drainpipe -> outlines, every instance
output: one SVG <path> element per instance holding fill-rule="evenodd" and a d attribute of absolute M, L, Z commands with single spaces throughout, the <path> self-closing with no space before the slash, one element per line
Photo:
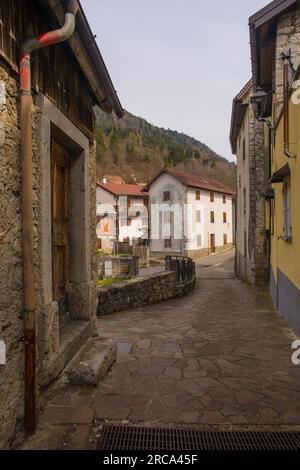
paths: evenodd
<path fill-rule="evenodd" d="M 284 120 L 284 154 L 289 158 L 296 158 L 296 154 L 290 152 L 289 147 L 290 144 L 289 139 L 290 134 L 289 123 L 289 77 L 288 79 L 289 73 L 289 68 L 290 66 L 288 62 L 285 62 L 284 65 Z"/>
<path fill-rule="evenodd" d="M 75 17 L 79 7 L 76 0 L 69 0 L 65 16 L 65 22 L 62 28 L 43 34 L 37 38 L 30 39 L 23 43 L 20 54 L 20 78 L 21 100 L 21 145 L 22 167 L 22 216 L 23 250 L 24 294 L 24 330 L 25 352 L 25 430 L 28 435 L 35 433 L 36 417 L 36 367 L 35 363 L 36 357 L 36 343 L 35 332 L 36 328 L 35 313 L 34 278 L 33 243 L 33 205 L 32 182 L 32 102 L 30 56 L 33 51 L 44 47 L 59 43 L 68 39 L 73 34 L 75 27 Z"/>

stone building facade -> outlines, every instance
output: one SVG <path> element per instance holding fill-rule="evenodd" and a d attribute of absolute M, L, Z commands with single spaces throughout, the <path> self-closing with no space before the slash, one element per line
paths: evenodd
<path fill-rule="evenodd" d="M 276 42 L 275 55 L 278 59 L 274 61 L 275 74 L 274 79 L 274 91 L 273 102 L 276 109 L 274 117 L 277 121 L 282 111 L 284 96 L 284 84 L 283 80 L 284 74 L 284 61 L 280 59 L 281 55 L 291 51 L 291 60 L 295 72 L 300 63 L 300 10 L 297 6 L 297 2 L 294 2 L 293 7 L 278 18 L 276 26 Z M 289 79 L 292 80 L 293 74 L 292 68 L 289 72 Z"/>
<path fill-rule="evenodd" d="M 300 112 L 299 105 L 300 47 L 300 3 L 296 0 L 283 0 L 272 2 L 263 9 L 254 14 L 249 20 L 253 81 L 254 91 L 263 90 L 265 95 L 261 108 L 260 117 L 264 119 L 265 125 L 271 128 L 270 153 L 270 175 L 268 192 L 271 198 L 266 202 L 266 226 L 270 234 L 270 249 L 269 288 L 275 305 L 279 313 L 285 317 L 297 335 L 300 336 L 300 271 L 298 262 L 300 250 L 299 202 L 300 198 L 299 161 L 300 148 L 299 127 Z"/>
<path fill-rule="evenodd" d="M 95 333 L 96 305 L 95 275 L 96 267 L 95 251 L 96 199 L 95 187 L 96 177 L 95 145 L 93 137 L 94 123 L 93 105 L 98 104 L 107 112 L 115 110 L 118 115 L 122 115 L 122 109 L 116 95 L 109 92 L 108 86 L 111 82 L 99 51 L 93 65 L 86 45 L 89 41 L 86 20 L 81 10 L 77 15 L 75 33 L 66 45 L 51 46 L 34 53 L 32 63 L 33 87 L 32 124 L 33 173 L 34 275 L 36 334 L 36 377 L 37 405 L 41 404 L 44 390 L 60 373 L 89 336 Z M 55 10 L 51 1 L 30 1 L 18 0 L 18 7 L 10 12 L 10 1 L 0 0 L 0 9 L 4 16 L 1 20 L 0 31 L 0 270 L 0 341 L 5 344 L 6 356 L 0 367 L 0 448 L 6 448 L 16 444 L 24 435 L 24 369 L 25 365 L 24 340 L 24 289 L 22 233 L 22 162 L 20 148 L 20 108 L 18 58 L 21 43 L 30 37 L 61 26 L 64 22 L 64 2 L 56 2 Z M 67 187 L 68 199 L 66 203 L 67 247 L 68 258 L 64 265 L 66 274 L 64 300 L 54 297 L 54 262 L 57 246 L 54 242 L 54 230 L 55 218 L 53 207 L 61 187 Z M 68 179 L 62 184 L 55 184 L 52 167 L 58 151 L 59 157 L 65 156 Z M 20 25 L 27 25 L 23 31 Z"/>
<path fill-rule="evenodd" d="M 263 195 L 268 185 L 268 137 L 265 133 L 264 124 L 256 119 L 250 100 L 253 90 L 252 80 L 251 79 L 233 100 L 230 140 L 233 154 L 237 156 L 237 190 L 236 213 L 236 275 L 252 284 L 267 285 L 268 279 L 269 253 L 269 243 L 265 223 L 265 200 Z"/>

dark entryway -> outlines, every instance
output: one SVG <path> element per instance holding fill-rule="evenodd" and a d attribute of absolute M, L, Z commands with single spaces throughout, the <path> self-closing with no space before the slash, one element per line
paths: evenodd
<path fill-rule="evenodd" d="M 211 253 L 215 253 L 215 234 L 210 234 L 210 249 Z"/>
<path fill-rule="evenodd" d="M 52 284 L 53 300 L 58 302 L 61 323 L 63 323 L 68 310 L 68 302 L 67 298 L 69 279 L 69 240 L 68 217 L 69 193 L 69 155 L 67 150 L 62 146 L 53 140 L 51 146 L 51 201 L 52 223 Z"/>

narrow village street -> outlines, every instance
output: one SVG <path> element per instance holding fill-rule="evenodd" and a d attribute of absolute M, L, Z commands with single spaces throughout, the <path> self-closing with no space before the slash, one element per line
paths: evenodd
<path fill-rule="evenodd" d="M 291 362 L 291 346 L 294 336 L 288 325 L 274 310 L 267 290 L 250 286 L 234 277 L 234 251 L 228 251 L 197 262 L 197 283 L 194 292 L 189 296 L 110 315 L 99 320 L 99 327 L 102 337 L 114 338 L 118 345 L 117 362 L 104 380 L 95 388 L 85 388 L 68 385 L 52 396 L 40 418 L 36 436 L 27 442 L 23 449 L 95 449 L 103 421 L 115 422 L 172 424 L 203 427 L 208 425 L 229 426 L 261 426 L 273 429 L 289 428 L 300 429 L 300 366 L 293 366 Z"/>

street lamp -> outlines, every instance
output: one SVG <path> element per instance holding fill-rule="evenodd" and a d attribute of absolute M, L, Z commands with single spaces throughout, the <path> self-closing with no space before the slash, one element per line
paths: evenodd
<path fill-rule="evenodd" d="M 265 117 L 266 115 L 267 106 L 268 102 L 269 94 L 260 87 L 258 87 L 256 91 L 253 94 L 250 99 L 250 101 L 252 105 L 254 110 L 255 116 L 257 119 Z"/>

